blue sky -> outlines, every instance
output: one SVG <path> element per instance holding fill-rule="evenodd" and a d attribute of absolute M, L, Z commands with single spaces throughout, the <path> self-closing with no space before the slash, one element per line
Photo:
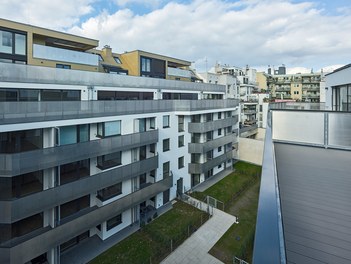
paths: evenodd
<path fill-rule="evenodd" d="M 323 67 L 336 66 L 350 63 L 351 53 L 351 0 L 238 0 L 234 1 L 224 0 L 179 0 L 175 1 L 155 0 L 35 0 L 3 0 L 0 12 L 0 17 L 21 22 L 68 32 L 100 40 L 100 46 L 110 45 L 114 52 L 120 53 L 131 50 L 139 49 L 192 61 L 194 67 L 201 71 L 205 70 L 205 65 L 212 66 L 217 62 L 242 67 L 246 65 L 263 69 L 270 65 L 278 66 L 285 63 L 286 67 L 302 71 L 318 70 Z"/>

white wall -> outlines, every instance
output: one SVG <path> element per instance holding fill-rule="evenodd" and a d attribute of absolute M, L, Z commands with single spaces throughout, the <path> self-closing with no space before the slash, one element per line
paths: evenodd
<path fill-rule="evenodd" d="M 262 165 L 264 142 L 263 140 L 259 140 L 239 137 L 239 160 L 245 161 L 248 162 L 259 165 Z"/>

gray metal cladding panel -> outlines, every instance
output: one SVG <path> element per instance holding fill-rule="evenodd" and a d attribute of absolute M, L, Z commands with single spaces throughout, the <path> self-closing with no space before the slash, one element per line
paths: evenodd
<path fill-rule="evenodd" d="M 117 183 L 137 176 L 158 168 L 158 156 L 156 156 L 142 161 L 136 162 L 110 170 L 98 174 L 83 178 L 79 180 L 40 192 L 18 199 L 11 201 L 0 201 L 0 211 L 3 212 L 0 216 L 0 223 L 11 223 L 59 205 L 97 191 Z"/>
<path fill-rule="evenodd" d="M 351 133 L 350 135 L 351 127 L 351 116 L 348 112 L 348 114 L 338 113 L 329 113 L 328 116 L 328 129 L 329 129 L 328 133 L 329 145 L 335 146 L 350 147 L 351 147 Z"/>
<path fill-rule="evenodd" d="M 189 163 L 188 166 L 188 172 L 192 174 L 199 174 L 204 173 L 230 159 L 232 159 L 232 151 L 230 151 L 228 152 L 223 154 L 206 162 L 201 164 Z"/>
<path fill-rule="evenodd" d="M 351 191 L 351 176 L 350 172 L 351 152 L 349 151 L 275 143 L 276 161 L 280 192 L 287 257 L 288 262 L 293 263 L 351 263 Z"/>
<path fill-rule="evenodd" d="M 236 139 L 236 134 L 229 134 L 229 135 L 218 138 L 204 143 L 189 143 L 188 148 L 188 152 L 191 153 L 200 153 L 204 154 L 210 150 L 217 148 L 220 146 L 223 146 L 227 144 L 232 142 L 234 143 Z"/>
<path fill-rule="evenodd" d="M 127 150 L 149 144 L 156 143 L 158 140 L 158 129 L 144 132 L 124 135 L 112 137 L 74 144 L 60 146 L 35 150 L 26 152 L 11 154 L 0 154 L 0 175 L 9 177 L 31 172 L 49 168 L 72 162 L 99 156 L 114 152 Z"/>
<path fill-rule="evenodd" d="M 44 253 L 70 239 L 88 230 L 118 214 L 172 187 L 173 183 L 173 176 L 164 179 L 140 190 L 123 197 L 120 199 L 104 206 L 100 207 L 95 207 L 95 210 L 89 212 L 84 215 L 50 230 L 24 242 L 13 246 L 10 250 L 11 259 L 10 263 L 24 263 Z"/>
<path fill-rule="evenodd" d="M 208 122 L 194 123 L 189 123 L 188 126 L 188 132 L 191 133 L 204 133 L 210 131 L 216 130 L 220 128 L 226 128 L 224 127 L 235 125 L 233 124 L 237 123 L 237 117 L 229 117 L 231 118 L 222 119 Z"/>

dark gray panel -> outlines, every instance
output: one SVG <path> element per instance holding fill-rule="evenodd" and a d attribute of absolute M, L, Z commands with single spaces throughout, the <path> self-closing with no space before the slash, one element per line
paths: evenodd
<path fill-rule="evenodd" d="M 42 102 L 0 102 L 0 125 L 9 124 L 35 122 L 74 119 L 100 117 L 124 115 L 144 113 L 167 112 L 176 111 L 193 111 L 228 108 L 236 108 L 239 104 L 238 100 L 226 99 L 221 100 L 135 100 L 125 101 L 121 100 L 113 101 L 82 101 Z M 232 120 L 233 124 L 237 122 L 237 117 Z"/>
<path fill-rule="evenodd" d="M 37 256 L 46 252 L 64 242 L 84 232 L 106 220 L 154 196 L 157 194 L 167 190 L 173 185 L 173 176 L 164 179 L 140 190 L 123 197 L 120 199 L 104 206 L 100 207 L 94 207 L 95 210 L 88 212 L 84 215 L 50 230 L 33 238 L 17 244 L 10 244 L 11 248 L 8 253 L 10 254 L 11 261 L 8 263 L 24 263 Z M 1 256 L 0 259 L 8 259 L 8 256 Z"/>
<path fill-rule="evenodd" d="M 189 163 L 188 166 L 188 172 L 191 174 L 199 174 L 204 173 L 213 168 L 230 159 L 231 161 L 232 157 L 232 150 L 230 150 L 230 151 L 208 161 L 204 163 L 197 164 L 193 163 Z"/>
<path fill-rule="evenodd" d="M 324 263 L 351 263 L 351 212 L 350 208 L 351 200 L 351 176 L 350 172 L 351 152 L 348 151 L 275 143 L 276 159 L 282 210 L 288 262 L 297 263 Z"/>
<path fill-rule="evenodd" d="M 228 126 L 232 126 L 236 124 L 238 121 L 238 116 L 234 116 L 229 118 L 212 121 L 207 122 L 195 123 L 191 123 L 191 121 L 188 125 L 188 132 L 191 133 L 204 133 L 210 131 L 216 130 L 220 128 L 224 128 Z"/>
<path fill-rule="evenodd" d="M 158 130 L 145 131 L 147 132 L 136 133 L 112 137 L 74 144 L 60 146 L 56 147 L 40 149 L 26 152 L 11 154 L 0 154 L 0 176 L 8 176 L 8 177 L 54 167 L 59 165 L 103 155 L 110 153 L 127 150 L 149 144 L 156 143 L 158 140 Z"/>
<path fill-rule="evenodd" d="M 223 146 L 229 143 L 233 143 L 235 142 L 237 137 L 235 133 L 233 133 L 207 142 L 201 143 L 189 143 L 188 146 L 188 152 L 191 153 L 199 153 L 204 154 L 209 151 L 213 149 L 220 147 L 218 146 Z"/>
<path fill-rule="evenodd" d="M 24 218 L 54 207 L 83 196 L 125 180 L 129 179 L 158 168 L 158 156 L 150 158 L 110 170 L 66 184 L 40 192 L 18 199 L 11 201 L 0 201 L 0 211 L 3 212 L 0 216 L 0 223 L 10 223 L 15 222 Z"/>

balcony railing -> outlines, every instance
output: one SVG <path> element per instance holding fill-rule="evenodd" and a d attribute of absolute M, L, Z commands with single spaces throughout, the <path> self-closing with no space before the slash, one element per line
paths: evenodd
<path fill-rule="evenodd" d="M 213 168 L 227 161 L 232 159 L 232 150 L 229 151 L 204 163 L 196 164 L 198 163 L 189 163 L 188 166 L 188 172 L 191 174 L 199 174 L 204 173 Z"/>
<path fill-rule="evenodd" d="M 231 126 L 237 123 L 238 121 L 238 116 L 234 116 L 229 118 L 217 120 L 209 122 L 199 123 L 189 123 L 188 126 L 188 132 L 191 133 L 203 133 L 214 130 Z"/>
<path fill-rule="evenodd" d="M 0 125 L 17 123 L 38 122 L 60 120 L 88 118 L 122 115 L 180 111 L 194 111 L 214 109 L 233 108 L 239 106 L 239 101 L 234 99 L 228 99 L 226 100 L 157 100 L 107 101 L 89 101 L 35 102 L 0 102 Z"/>
<path fill-rule="evenodd" d="M 168 67 L 167 69 L 168 75 L 179 77 L 187 78 L 191 78 L 191 72 L 188 70 L 181 69 L 177 68 Z"/>
<path fill-rule="evenodd" d="M 156 143 L 158 140 L 158 129 L 149 131 L 124 135 L 95 140 L 74 144 L 60 146 L 34 150 L 25 152 L 10 154 L 0 154 L 0 171 L 1 175 L 12 176 L 54 167 L 59 165 L 73 162 L 103 155 L 119 151 L 127 150 L 149 144 Z"/>
<path fill-rule="evenodd" d="M 189 143 L 188 149 L 189 153 L 199 153 L 204 154 L 209 151 L 216 148 L 220 147 L 232 142 L 232 143 L 236 142 L 237 137 L 238 136 L 234 133 L 227 135 L 216 139 L 214 140 L 203 143 Z"/>
<path fill-rule="evenodd" d="M 58 61 L 66 63 L 72 63 L 88 65 L 94 66 L 98 66 L 99 64 L 99 59 L 98 55 L 70 50 L 46 46 L 35 44 L 33 44 L 33 57 L 36 58 L 49 60 Z"/>
<path fill-rule="evenodd" d="M 25 241 L 9 241 L 5 247 L 0 249 L 0 263 L 24 263 L 31 260 L 31 259 L 48 251 L 54 246 L 59 245 L 100 224 L 108 219 L 153 197 L 156 195 L 165 191 L 172 187 L 173 183 L 173 177 L 170 176 L 149 186 L 125 196 L 104 206 L 100 207 L 95 206 L 90 208 L 91 210 L 80 216 L 54 228 L 50 228 L 46 227 L 39 230 L 42 233 L 32 238 Z M 17 253 L 21 251 L 21 255 Z M 71 230 L 68 233 L 67 230 Z"/>

